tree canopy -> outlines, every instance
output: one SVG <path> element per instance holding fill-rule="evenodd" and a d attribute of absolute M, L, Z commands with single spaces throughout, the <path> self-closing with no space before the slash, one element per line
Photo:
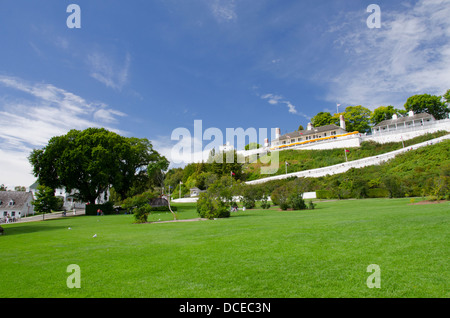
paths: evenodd
<path fill-rule="evenodd" d="M 394 108 L 394 106 L 390 105 L 388 106 L 381 106 L 375 109 L 372 114 L 371 117 L 371 122 L 372 122 L 374 126 L 385 120 L 387 120 L 392 119 L 392 118 L 394 114 L 400 114 L 399 110 Z"/>
<path fill-rule="evenodd" d="M 147 174 L 147 167 L 151 164 L 161 160 L 161 156 L 154 150 L 151 143 L 146 139 L 124 137 L 103 128 L 89 128 L 82 131 L 72 130 L 65 135 L 51 138 L 46 146 L 42 149 L 34 149 L 29 156 L 29 160 L 33 167 L 33 172 L 39 183 L 53 189 L 60 187 L 65 187 L 67 191 L 78 190 L 78 200 L 92 203 L 110 187 L 114 187 L 115 191 L 124 198 L 134 183 Z"/>
<path fill-rule="evenodd" d="M 334 119 L 330 112 L 320 112 L 314 116 L 311 120 L 312 125 L 315 127 L 319 127 L 327 125 L 332 124 L 334 123 Z"/>
<path fill-rule="evenodd" d="M 372 112 L 367 108 L 360 105 L 358 106 L 348 106 L 345 110 L 344 119 L 345 117 L 346 130 L 350 132 L 355 131 L 359 131 L 357 132 L 364 133 L 370 131 L 370 120 Z"/>
<path fill-rule="evenodd" d="M 412 110 L 415 113 L 427 113 L 432 115 L 437 120 L 446 118 L 450 112 L 449 108 L 443 100 L 442 102 L 442 97 L 433 95 L 425 94 L 416 95 L 409 97 L 404 105 L 405 109 L 408 111 Z M 448 90 L 444 97 L 444 98 L 449 97 L 450 94 Z"/>

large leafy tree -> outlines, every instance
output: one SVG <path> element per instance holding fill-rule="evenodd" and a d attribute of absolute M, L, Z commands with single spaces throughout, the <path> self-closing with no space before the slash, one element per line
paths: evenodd
<path fill-rule="evenodd" d="M 392 118 L 395 113 L 396 114 L 400 114 L 400 111 L 394 108 L 394 106 L 390 105 L 388 106 L 381 106 L 375 109 L 372 114 L 371 118 L 372 124 L 376 125 L 385 120 L 393 119 Z"/>
<path fill-rule="evenodd" d="M 425 94 L 420 95 L 415 95 L 408 98 L 404 106 L 407 111 L 411 110 L 415 113 L 427 113 L 432 115 L 437 120 L 446 118 L 450 112 L 448 107 L 445 102 L 442 101 L 442 97 L 433 95 Z M 450 97 L 450 96 L 444 94 L 444 96 Z"/>
<path fill-rule="evenodd" d="M 311 120 L 312 125 L 315 127 L 319 127 L 335 123 L 335 121 L 331 113 L 327 112 L 320 112 L 314 116 Z"/>
<path fill-rule="evenodd" d="M 89 128 L 84 131 L 72 130 L 65 135 L 51 138 L 48 144 L 42 149 L 34 149 L 28 158 L 33 167 L 33 172 L 39 183 L 53 189 L 60 187 L 65 187 L 67 191 L 78 190 L 79 200 L 92 203 L 110 187 L 114 187 L 115 191 L 124 199 L 130 188 L 142 175 L 147 173 L 147 166 L 160 159 L 160 155 L 154 150 L 151 143 L 146 139 L 130 138 L 124 137 L 103 128 Z"/>
<path fill-rule="evenodd" d="M 348 106 L 345 110 L 344 116 L 346 125 L 346 130 L 350 132 L 355 131 L 362 133 L 368 132 L 370 129 L 370 120 L 372 113 L 369 109 L 360 105 L 358 106 Z"/>

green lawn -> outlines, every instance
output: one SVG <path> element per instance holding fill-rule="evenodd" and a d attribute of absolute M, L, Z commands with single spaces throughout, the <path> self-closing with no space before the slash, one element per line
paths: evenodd
<path fill-rule="evenodd" d="M 449 238 L 450 202 L 428 205 L 409 205 L 409 199 L 368 199 L 327 202 L 317 202 L 317 209 L 304 211 L 252 210 L 235 213 L 228 219 L 192 222 L 133 224 L 133 215 L 82 216 L 39 222 L 4 225 L 6 235 L 0 237 L 0 297 L 187 297 L 260 298 L 325 297 L 449 297 Z M 81 288 L 70 289 L 66 286 L 67 268 L 71 264 L 78 264 L 81 270 Z M 381 267 L 381 288 L 367 288 L 366 281 L 371 273 L 365 271 L 371 263 Z M 194 204 L 178 204 L 180 219 L 197 218 Z M 149 221 L 172 219 L 170 212 L 149 216 Z"/>

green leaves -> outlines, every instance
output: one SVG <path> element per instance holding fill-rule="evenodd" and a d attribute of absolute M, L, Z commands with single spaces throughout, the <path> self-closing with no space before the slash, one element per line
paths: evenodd
<path fill-rule="evenodd" d="M 65 187 L 67 191 L 78 190 L 80 200 L 94 203 L 98 196 L 112 186 L 120 196 L 125 197 L 127 193 L 139 176 L 141 171 L 154 162 L 160 162 L 165 158 L 160 156 L 153 148 L 150 142 L 146 139 L 130 138 L 124 137 L 103 128 L 89 128 L 83 131 L 71 130 L 65 135 L 51 138 L 47 146 L 42 149 L 34 150 L 30 155 L 29 160 L 33 167 L 33 172 L 40 184 L 44 184 L 52 188 Z"/>
<path fill-rule="evenodd" d="M 415 95 L 408 98 L 404 106 L 407 111 L 411 110 L 415 113 L 427 113 L 432 115 L 437 120 L 446 118 L 450 112 L 450 111 L 446 104 L 441 100 L 443 98 L 440 96 L 425 94 L 421 95 Z M 449 92 L 448 90 L 445 96 L 449 97 Z"/>

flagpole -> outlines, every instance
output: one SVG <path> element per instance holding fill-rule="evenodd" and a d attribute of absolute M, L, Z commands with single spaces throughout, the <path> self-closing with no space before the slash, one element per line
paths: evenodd
<path fill-rule="evenodd" d="M 346 162 L 348 162 L 347 156 L 346 152 L 347 154 L 347 149 L 344 149 L 344 151 Z"/>

